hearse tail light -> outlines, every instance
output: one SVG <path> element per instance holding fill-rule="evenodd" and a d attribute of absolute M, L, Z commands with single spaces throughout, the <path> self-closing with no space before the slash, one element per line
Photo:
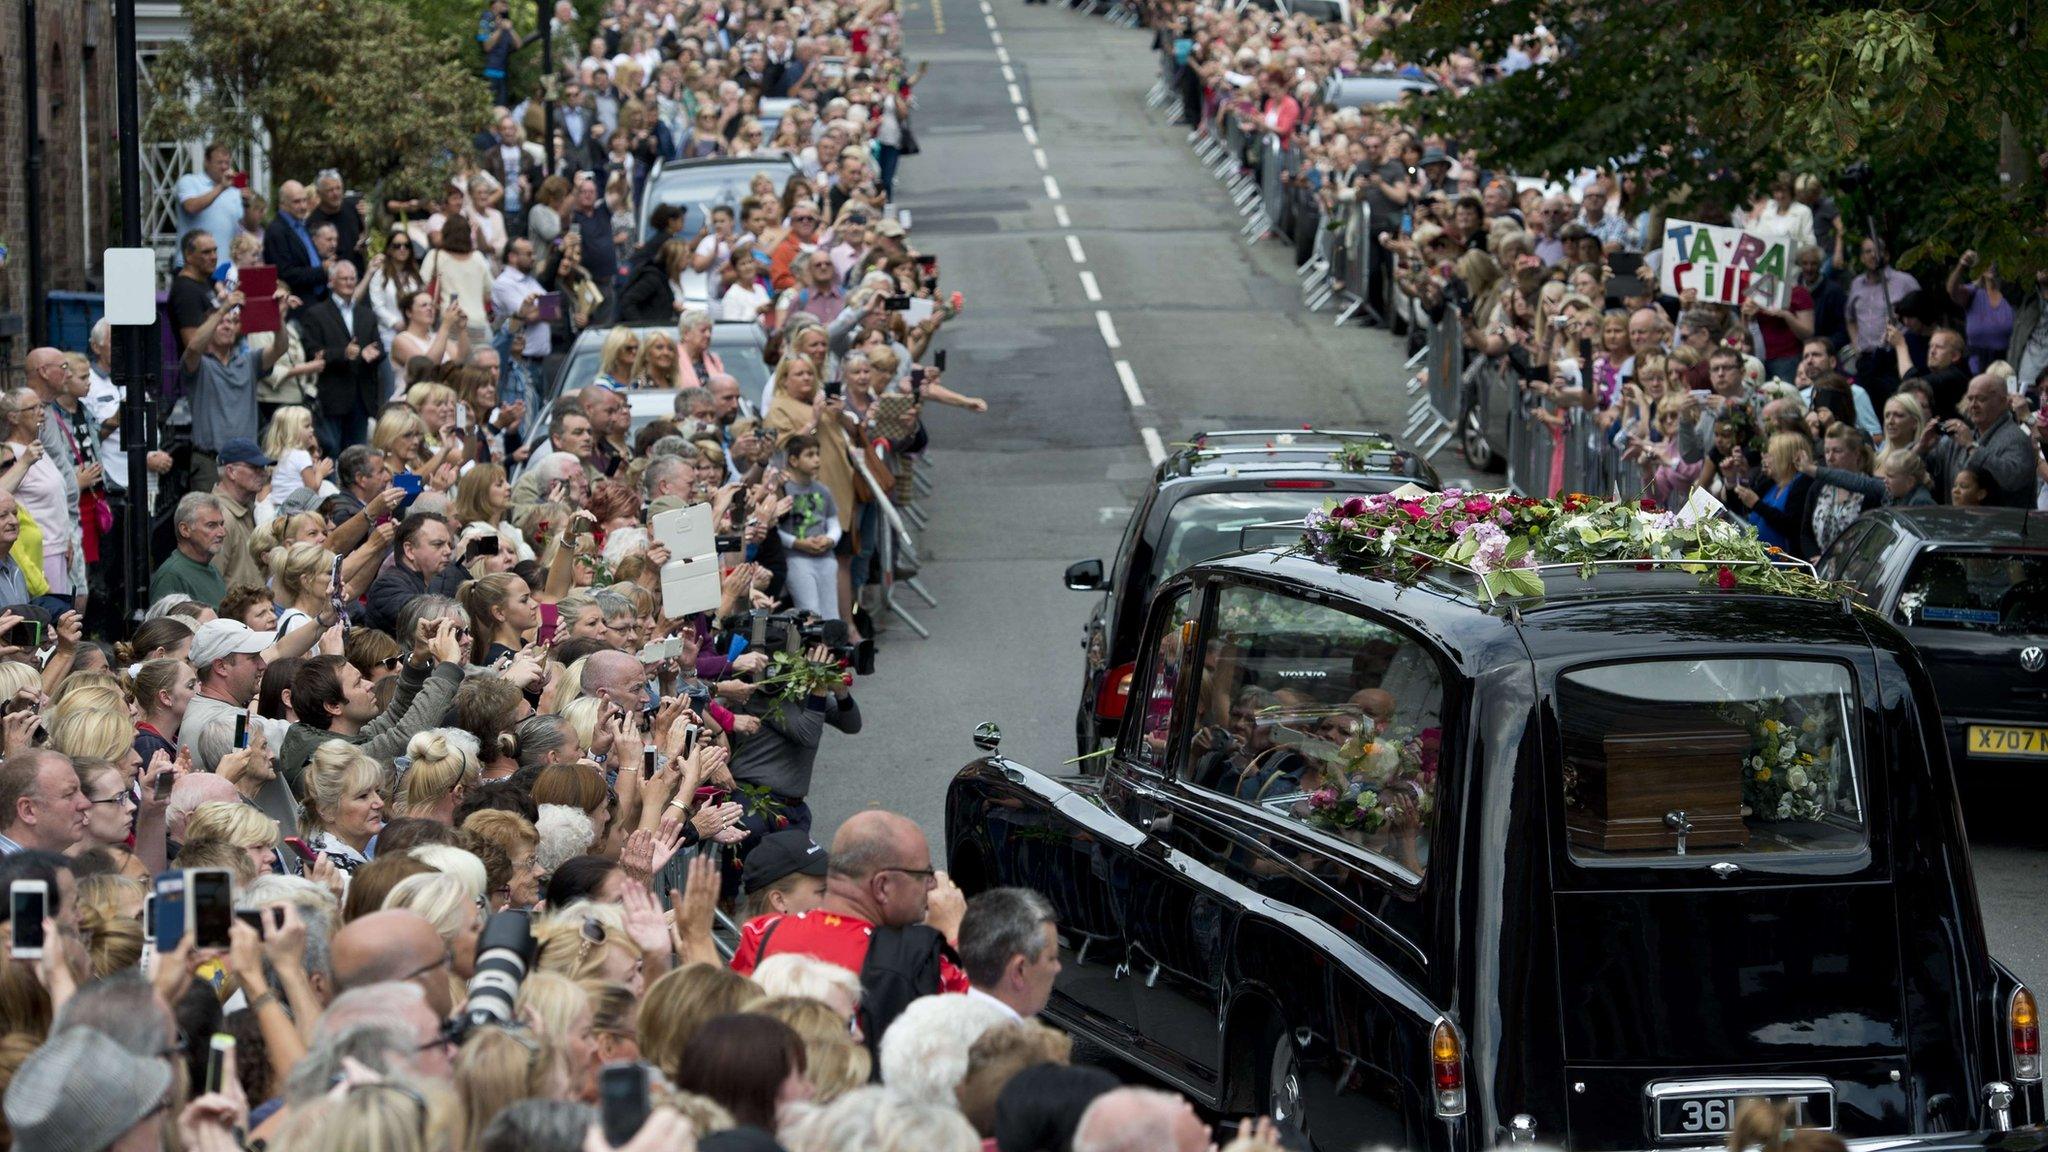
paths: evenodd
<path fill-rule="evenodd" d="M 1321 479 L 1272 479 L 1265 482 L 1265 488 L 1280 490 L 1321 490 L 1335 488 L 1334 481 Z"/>
<path fill-rule="evenodd" d="M 1455 1118 L 1464 1115 L 1466 1109 L 1464 1083 L 1462 1040 L 1448 1021 L 1438 1020 L 1431 1036 L 1431 1060 L 1435 1115 L 1439 1118 Z"/>
<path fill-rule="evenodd" d="M 2013 991 L 2008 1010 L 2008 1022 L 2013 1060 L 2012 1077 L 2017 1081 L 2032 1083 L 2041 1081 L 2040 1029 L 2036 1003 L 2030 991 L 2023 985 Z"/>
<path fill-rule="evenodd" d="M 1131 685 L 1135 670 L 1135 663 L 1127 663 L 1112 668 L 1105 674 L 1096 704 L 1096 712 L 1099 717 L 1112 720 L 1121 719 L 1127 707 Z"/>

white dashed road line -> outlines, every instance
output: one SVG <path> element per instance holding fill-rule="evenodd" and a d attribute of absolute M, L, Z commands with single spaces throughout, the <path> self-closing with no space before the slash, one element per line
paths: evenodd
<path fill-rule="evenodd" d="M 1100 331 L 1106 344 L 1113 350 L 1121 347 L 1121 341 L 1117 333 L 1112 318 L 1106 310 L 1096 310 L 1095 317 Z"/>
<path fill-rule="evenodd" d="M 989 1 L 981 0 L 980 6 L 983 11 L 1002 76 L 1026 141 L 1031 146 L 1034 165 L 1042 172 L 1044 188 L 1058 226 L 1063 230 L 1072 228 L 1071 216 L 1063 203 L 1059 185 L 1051 173 L 1048 157 L 1032 121 Z M 1069 232 L 1063 236 L 1072 262 L 1079 267 L 1078 277 L 1088 302 L 1100 303 L 1103 297 L 1097 277 L 1086 265 L 1087 256 L 1078 237 Z M 1131 363 L 1125 359 L 1114 359 L 1114 369 L 1124 395 L 1134 414 L 1148 406 Z M 1160 432 L 1148 424 L 1140 424 L 1139 435 L 1150 463 L 1156 468 L 1167 456 Z M 1098 329 L 1107 347 L 1114 352 L 1123 346 L 1112 317 L 1106 309 L 1097 309 L 1094 313 Z"/>
<path fill-rule="evenodd" d="M 1141 408 L 1146 406 L 1146 402 L 1139 388 L 1133 369 L 1127 360 L 1116 360 L 1114 367 L 1128 401 L 1133 408 Z"/>

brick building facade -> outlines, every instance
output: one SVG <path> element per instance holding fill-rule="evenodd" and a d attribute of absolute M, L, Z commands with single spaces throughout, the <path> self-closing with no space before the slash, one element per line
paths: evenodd
<path fill-rule="evenodd" d="M 8 0 L 0 6 L 0 242 L 10 251 L 7 265 L 0 269 L 0 373 L 12 378 L 29 346 L 29 186 L 27 126 L 31 99 L 38 113 L 42 148 L 41 251 L 46 291 L 98 290 L 100 250 L 118 236 L 118 157 L 113 7 L 110 0 L 35 0 L 34 45 L 24 43 L 26 0 Z M 36 92 L 26 92 L 28 54 L 32 49 L 37 66 Z"/>

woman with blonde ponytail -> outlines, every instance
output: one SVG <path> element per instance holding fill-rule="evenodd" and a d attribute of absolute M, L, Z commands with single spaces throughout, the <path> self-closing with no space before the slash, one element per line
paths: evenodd
<path fill-rule="evenodd" d="M 452 826 L 454 812 L 467 792 L 479 783 L 478 741 L 474 735 L 461 729 L 433 728 L 415 734 L 408 746 L 409 765 L 398 789 L 397 809 L 404 817 L 425 819 Z"/>
<path fill-rule="evenodd" d="M 539 626 L 539 613 L 529 587 L 523 579 L 509 572 L 499 572 L 466 582 L 458 589 L 457 597 L 470 617 L 471 629 L 470 663 L 477 665 L 489 665 L 516 654 L 526 643 L 526 636 Z"/>

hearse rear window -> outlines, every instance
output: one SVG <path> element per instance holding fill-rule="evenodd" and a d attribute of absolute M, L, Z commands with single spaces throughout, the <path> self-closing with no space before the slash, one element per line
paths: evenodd
<path fill-rule="evenodd" d="M 1846 851 L 1864 844 L 1865 822 L 1853 676 L 1846 667 L 1825 662 L 1766 659 L 1697 659 L 1623 663 L 1578 669 L 1561 675 L 1557 697 L 1564 769 L 1562 783 L 1567 838 L 1573 858 L 1582 863 L 1635 861 L 1686 854 L 1714 857 Z"/>
<path fill-rule="evenodd" d="M 1934 552 L 1920 554 L 1906 578 L 1896 609 L 1897 622 L 1910 626 L 1984 631 L 2040 631 L 2048 628 L 2048 553 Z"/>

